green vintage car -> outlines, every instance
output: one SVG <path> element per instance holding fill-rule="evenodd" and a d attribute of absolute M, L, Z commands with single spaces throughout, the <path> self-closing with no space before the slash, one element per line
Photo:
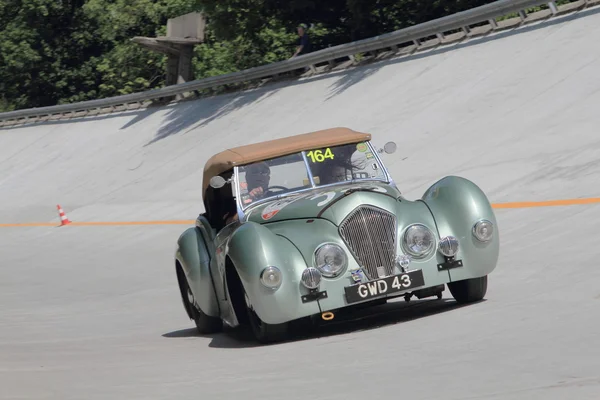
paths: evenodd
<path fill-rule="evenodd" d="M 203 197 L 205 212 L 198 217 L 195 226 L 184 231 L 177 241 L 175 268 L 184 309 L 202 334 L 216 332 L 226 324 L 233 327 L 249 323 L 258 342 L 267 342 L 285 339 L 291 321 L 318 318 L 320 323 L 332 320 L 340 310 L 359 305 L 381 304 L 386 299 L 399 296 L 422 298 L 436 296 L 440 299 L 446 284 L 456 301 L 463 303 L 483 299 L 487 289 L 487 276 L 496 268 L 499 252 L 499 238 L 494 212 L 485 194 L 471 181 L 456 176 L 447 176 L 433 184 L 421 198 L 413 201 L 403 197 L 381 160 L 381 155 L 395 151 L 395 144 L 391 141 L 382 149 L 374 148 L 370 135 L 345 128 L 334 128 L 225 150 L 209 159 L 204 168 Z"/>

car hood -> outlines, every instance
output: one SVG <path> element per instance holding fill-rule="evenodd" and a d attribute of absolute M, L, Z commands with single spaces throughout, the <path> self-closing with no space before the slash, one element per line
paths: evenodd
<path fill-rule="evenodd" d="M 293 219 L 322 218 L 327 219 L 337 225 L 341 222 L 348 212 L 360 204 L 371 204 L 392 211 L 397 200 L 401 195 L 399 191 L 389 184 L 374 182 L 358 183 L 316 189 L 265 203 L 251 209 L 247 214 L 247 220 L 261 224 Z"/>

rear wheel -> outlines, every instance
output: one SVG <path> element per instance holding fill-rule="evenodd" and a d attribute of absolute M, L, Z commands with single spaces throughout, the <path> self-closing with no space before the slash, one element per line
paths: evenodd
<path fill-rule="evenodd" d="M 449 290 L 456 301 L 460 303 L 471 303 L 483 299 L 487 291 L 487 275 L 482 277 L 447 283 Z"/>

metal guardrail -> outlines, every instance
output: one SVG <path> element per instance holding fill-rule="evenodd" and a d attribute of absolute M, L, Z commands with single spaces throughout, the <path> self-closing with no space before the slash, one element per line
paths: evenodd
<path fill-rule="evenodd" d="M 436 36 L 441 39 L 446 32 L 461 29 L 468 33 L 470 25 L 487 22 L 493 31 L 499 27 L 495 19 L 518 12 L 522 19 L 526 17 L 523 10 L 546 4 L 554 16 L 559 11 L 554 1 L 542 0 L 499 0 L 499 1 L 382 35 L 321 50 L 294 58 L 237 72 L 187 82 L 162 88 L 126 95 L 62 105 L 27 109 L 0 113 L 0 127 L 30 122 L 44 116 L 74 114 L 82 111 L 87 112 L 108 107 L 112 108 L 130 104 L 137 104 L 156 99 L 181 95 L 191 92 L 233 84 L 268 78 L 284 73 L 346 57 L 351 58 L 356 54 L 371 52 L 387 48 L 393 48 L 403 44 L 413 42 L 419 45 L 420 39 Z M 581 6 L 587 5 L 590 0 L 580 0 Z"/>

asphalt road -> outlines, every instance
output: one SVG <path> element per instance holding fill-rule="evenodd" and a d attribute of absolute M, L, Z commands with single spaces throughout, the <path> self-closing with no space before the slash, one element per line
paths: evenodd
<path fill-rule="evenodd" d="M 173 267 L 174 242 L 185 225 L 26 227 L 0 227 L 0 398 L 11 399 L 303 399 L 500 399 L 505 400 L 598 399 L 600 395 L 600 278 L 597 222 L 600 218 L 600 204 L 497 209 L 502 246 L 498 268 L 491 274 L 486 301 L 458 308 L 447 290 L 442 300 L 398 301 L 379 308 L 376 315 L 310 332 L 299 332 L 287 343 L 258 347 L 245 330 L 199 337 L 181 307 Z M 194 219 L 203 208 L 199 197 L 203 164 L 211 154 L 229 146 L 340 125 L 372 132 L 377 143 L 396 140 L 399 151 L 385 159 L 407 197 L 418 198 L 428 186 L 445 175 L 461 175 L 480 184 L 494 203 L 600 197 L 599 77 L 600 8 L 561 19 L 413 56 L 310 80 L 147 111 L 0 131 L 0 223 L 57 222 L 56 204 L 61 204 L 72 221 L 117 221 Z"/>

